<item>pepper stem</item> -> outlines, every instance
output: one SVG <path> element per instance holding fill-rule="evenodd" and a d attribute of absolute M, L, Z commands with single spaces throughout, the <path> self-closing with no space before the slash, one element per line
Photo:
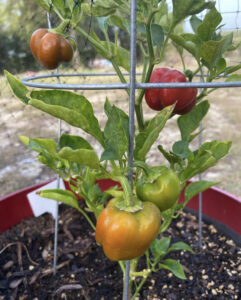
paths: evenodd
<path fill-rule="evenodd" d="M 118 176 L 112 179 L 118 181 L 121 185 L 123 189 L 123 197 L 124 201 L 121 201 L 117 202 L 115 206 L 119 209 L 124 211 L 133 212 L 133 213 L 138 211 L 142 209 L 143 208 L 143 204 L 142 203 L 137 197 L 133 195 L 131 186 L 128 180 L 125 176 Z"/>
<path fill-rule="evenodd" d="M 65 33 L 66 29 L 70 24 L 70 20 L 65 20 L 63 21 L 62 21 L 60 25 L 55 28 L 51 29 L 49 29 L 49 31 L 57 34 L 65 36 Z"/>
<path fill-rule="evenodd" d="M 144 171 L 147 176 L 151 173 L 150 169 L 147 164 L 143 161 L 135 161 L 134 164 L 135 167 L 139 167 L 140 168 Z"/>

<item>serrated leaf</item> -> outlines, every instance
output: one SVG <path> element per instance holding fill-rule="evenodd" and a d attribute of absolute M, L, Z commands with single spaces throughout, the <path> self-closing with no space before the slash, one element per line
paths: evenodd
<path fill-rule="evenodd" d="M 28 91 L 27 87 L 23 84 L 15 77 L 10 73 L 8 71 L 4 70 L 4 73 L 12 90 L 16 97 L 18 97 L 23 103 L 28 104 L 30 98 L 26 96 L 28 92 Z"/>
<path fill-rule="evenodd" d="M 167 259 L 162 263 L 164 264 L 159 264 L 159 267 L 162 268 L 166 269 L 170 271 L 177 277 L 181 279 L 186 279 L 186 277 L 182 266 L 178 261 L 171 259 Z"/>
<path fill-rule="evenodd" d="M 167 121 L 171 115 L 174 108 L 174 104 L 173 106 L 169 106 L 165 108 L 156 115 L 149 123 L 146 129 L 138 134 L 135 139 L 136 143 L 134 154 L 135 159 L 138 160 L 144 161 L 148 152 L 158 137 L 161 131 L 164 127 Z"/>
<path fill-rule="evenodd" d="M 42 90 L 40 91 L 33 91 L 31 94 L 31 99 L 29 102 L 31 105 L 53 116 L 65 121 L 71 125 L 82 129 L 86 132 L 94 137 L 103 145 L 104 145 L 102 133 L 100 128 L 99 123 L 94 114 L 92 105 L 84 96 L 71 92 L 67 91 L 53 90 Z"/>
<path fill-rule="evenodd" d="M 48 190 L 41 190 L 40 192 L 40 196 L 46 198 L 58 201 L 59 202 L 63 203 L 72 207 L 79 209 L 79 206 L 78 201 L 74 194 L 70 191 L 58 189 L 50 189 Z"/>
<path fill-rule="evenodd" d="M 199 127 L 200 123 L 207 113 L 209 109 L 210 106 L 207 100 L 201 102 L 197 105 L 187 114 L 180 116 L 177 121 L 179 129 L 180 129 L 182 140 L 186 140 L 188 141 L 190 137 L 190 134 L 196 130 Z"/>

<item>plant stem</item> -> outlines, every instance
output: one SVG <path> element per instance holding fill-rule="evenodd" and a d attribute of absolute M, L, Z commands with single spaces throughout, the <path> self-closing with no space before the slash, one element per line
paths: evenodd
<path fill-rule="evenodd" d="M 82 35 L 87 39 L 106 56 L 108 56 L 109 53 L 108 52 L 105 47 L 102 46 L 98 41 L 93 38 L 81 28 L 78 26 L 72 28 L 75 29 L 78 33 Z"/>
<path fill-rule="evenodd" d="M 142 81 L 144 78 L 144 82 L 148 82 L 149 80 L 155 64 L 155 58 L 152 40 L 151 29 L 151 24 L 154 14 L 159 10 L 155 10 L 153 11 L 152 11 L 148 18 L 146 26 L 146 32 L 148 49 L 149 59 L 149 64 L 147 72 L 146 71 L 146 61 L 143 70 Z M 143 131 L 145 127 L 144 121 L 143 112 L 141 105 L 142 101 L 145 91 L 145 89 L 141 89 L 139 93 L 135 107 L 135 109 L 138 125 L 140 131 Z"/>
<path fill-rule="evenodd" d="M 114 58 L 110 59 L 110 60 L 118 76 L 122 83 L 127 83 L 127 82 L 119 67 Z M 126 91 L 129 96 L 129 90 L 126 90 Z"/>
<path fill-rule="evenodd" d="M 117 179 L 117 181 L 119 181 L 123 189 L 125 202 L 126 206 L 129 207 L 133 205 L 134 204 L 133 201 L 132 190 L 130 184 L 128 180 L 125 176 L 119 176 L 115 179 Z"/>
<path fill-rule="evenodd" d="M 130 300 L 135 300 L 135 299 L 142 287 L 145 283 L 148 277 L 144 277 L 141 282 L 138 286 Z"/>
<path fill-rule="evenodd" d="M 84 210 L 79 207 L 78 210 L 79 212 L 83 214 L 83 215 L 87 220 L 94 231 L 96 230 L 96 227 L 95 226 L 89 217 L 85 212 Z"/>

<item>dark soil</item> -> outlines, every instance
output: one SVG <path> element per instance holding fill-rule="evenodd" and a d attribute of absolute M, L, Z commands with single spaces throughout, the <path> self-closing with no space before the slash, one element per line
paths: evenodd
<path fill-rule="evenodd" d="M 33 300 L 58 299 L 67 299 L 106 300 L 122 298 L 122 274 L 117 263 L 109 261 L 104 255 L 102 250 L 95 242 L 94 235 L 85 219 L 76 211 L 62 205 L 60 211 L 59 230 L 58 267 L 57 276 L 53 275 L 52 265 L 53 259 L 54 222 L 51 216 L 46 214 L 40 217 L 27 219 L 4 233 L 0 234 L 0 300 L 7 299 L 29 299 Z M 143 287 L 139 299 L 167 299 L 171 300 L 204 299 L 241 299 L 241 249 L 231 240 L 218 232 L 214 226 L 204 223 L 203 228 L 204 241 L 202 251 L 197 248 L 198 236 L 197 218 L 189 213 L 184 213 L 181 217 L 174 221 L 167 234 L 172 236 L 172 242 L 183 241 L 187 243 L 195 250 L 197 254 L 192 254 L 188 252 L 176 252 L 169 256 L 181 261 L 188 280 L 180 280 L 166 270 L 162 270 L 152 275 Z"/>

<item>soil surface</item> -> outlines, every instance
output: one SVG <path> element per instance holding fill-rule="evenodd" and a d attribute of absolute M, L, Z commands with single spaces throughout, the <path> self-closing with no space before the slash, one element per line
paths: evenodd
<path fill-rule="evenodd" d="M 0 299 L 23 300 L 67 299 L 106 300 L 122 298 L 122 274 L 118 264 L 110 261 L 105 257 L 101 248 L 95 243 L 94 234 L 86 220 L 74 209 L 61 205 L 60 210 L 57 273 L 54 277 L 52 268 L 53 258 L 54 221 L 50 215 L 46 214 L 37 218 L 31 218 L 24 220 L 19 224 L 0 235 Z M 178 219 L 174 220 L 171 226 L 165 234 L 172 237 L 172 242 L 183 241 L 190 245 L 195 250 L 195 254 L 182 251 L 169 254 L 169 258 L 174 258 L 180 261 L 184 268 L 188 280 L 180 280 L 166 270 L 162 270 L 150 276 L 143 288 L 138 299 L 166 299 L 171 300 L 220 299 L 241 299 L 241 249 L 231 240 L 218 232 L 212 224 L 203 223 L 203 249 L 198 249 L 198 225 L 197 218 L 189 213 L 184 213 Z M 140 259 L 140 267 L 145 267 L 144 260 Z"/>

